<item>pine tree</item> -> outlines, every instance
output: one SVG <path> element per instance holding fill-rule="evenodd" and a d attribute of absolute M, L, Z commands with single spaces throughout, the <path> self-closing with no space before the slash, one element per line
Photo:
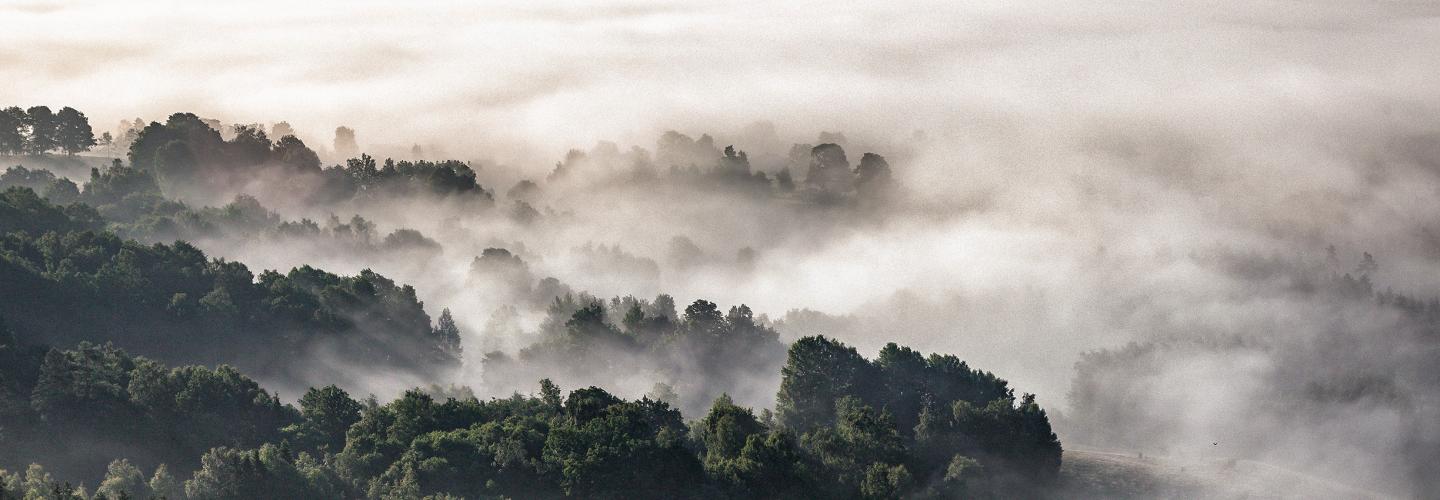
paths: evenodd
<path fill-rule="evenodd" d="M 449 353 L 458 356 L 461 352 L 461 335 L 459 327 L 455 322 L 449 308 L 444 308 L 435 328 L 436 335 L 440 338 L 441 346 Z"/>

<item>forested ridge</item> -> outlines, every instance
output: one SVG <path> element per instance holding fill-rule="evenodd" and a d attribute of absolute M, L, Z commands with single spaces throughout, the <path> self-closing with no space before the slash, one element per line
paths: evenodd
<path fill-rule="evenodd" d="M 108 342 L 170 362 L 230 363 L 258 373 L 284 375 L 304 358 L 274 353 L 301 353 L 322 345 L 350 361 L 403 370 L 434 370 L 459 360 L 459 334 L 435 328 L 412 288 L 368 271 L 352 277 L 342 277 L 306 266 L 283 273 L 268 271 L 256 275 L 241 263 L 206 258 L 203 252 L 186 243 L 144 245 L 97 229 L 101 220 L 89 206 L 76 203 L 63 208 L 52 205 L 27 188 L 14 187 L 0 193 L 0 227 L 8 231 L 0 240 L 0 297 L 0 312 L 22 333 L 21 340 L 68 345 L 81 341 Z"/>
<path fill-rule="evenodd" d="M 15 471 L 0 475 L 0 496 L 84 498 L 87 492 L 54 479 L 105 473 L 93 493 L 103 498 L 298 498 L 541 497 L 744 498 L 1022 496 L 1043 494 L 1058 470 L 1061 448 L 1044 414 L 1028 395 L 1017 400 L 1002 379 L 972 370 L 952 356 L 921 354 L 892 344 L 869 362 L 843 344 L 821 337 L 806 338 L 791 346 L 775 413 L 740 407 L 722 394 L 702 418 L 688 422 L 664 400 L 623 400 L 596 386 L 565 392 L 548 380 L 541 380 L 537 394 L 485 400 L 416 389 L 387 404 L 356 400 L 335 386 L 309 390 L 294 408 L 229 366 L 171 368 L 113 347 L 82 343 L 72 350 L 19 345 L 7 328 L 0 346 L 0 415 L 5 445 L 0 464 Z M 55 465 L 20 467 L 36 454 L 51 457 Z M 866 389 L 856 375 L 874 376 L 875 385 Z M 840 364 L 816 365 L 817 359 L 835 359 Z"/>
<path fill-rule="evenodd" d="M 368 270 L 347 277 L 305 265 L 281 273 L 209 256 L 187 240 L 225 234 L 246 238 L 322 238 L 355 254 L 401 251 L 439 252 L 436 243 L 414 230 L 398 229 L 382 239 L 365 218 L 288 221 L 243 194 L 224 206 L 194 208 L 180 197 L 221 193 L 238 179 L 279 171 L 318 181 L 305 186 L 306 201 L 332 207 L 361 200 L 436 197 L 463 209 L 490 209 L 494 198 L 463 161 L 376 161 L 367 154 L 328 169 L 292 134 L 271 142 L 260 129 L 238 126 L 228 140 L 194 114 L 177 114 L 129 133 L 127 159 L 92 171 L 83 186 L 43 169 L 12 167 L 0 180 L 0 498 L 876 498 L 1031 497 L 1049 494 L 1059 471 L 1062 446 L 1032 394 L 1017 396 L 1006 381 L 950 355 L 922 353 L 890 343 L 872 360 L 834 338 L 807 336 L 786 345 L 768 321 L 743 304 L 725 308 L 702 298 L 678 309 L 672 296 L 599 298 L 549 278 L 534 282 L 520 256 L 492 247 L 476 258 L 469 277 L 476 286 L 522 287 L 513 297 L 549 304 L 536 339 L 518 352 L 461 353 L 461 331 L 447 309 L 433 319 L 412 287 Z M 799 148 L 815 157 L 807 182 L 814 202 L 832 203 L 839 192 L 877 197 L 889 183 L 885 159 L 869 153 L 853 172 L 838 145 Z M 346 393 L 343 371 L 327 369 L 319 360 L 436 383 L 410 390 L 387 402 Z M 468 388 L 438 384 L 463 354 L 483 363 L 487 377 L 523 382 L 510 397 L 478 399 Z M 764 172 L 751 172 L 745 153 L 727 147 L 710 176 L 735 186 L 772 184 Z M 658 378 L 650 395 L 628 400 L 587 379 L 614 380 L 639 366 Z M 711 144 L 677 134 L 665 136 L 670 163 L 719 153 Z M 311 386 L 292 405 L 256 379 Z M 780 390 L 755 398 L 754 378 L 777 376 Z M 643 272 L 645 261 L 602 246 L 603 253 Z M 782 191 L 797 190 L 787 171 L 774 184 Z M 676 240 L 684 255 L 699 256 L 693 242 Z M 566 158 L 551 176 L 568 176 Z M 760 409 L 737 403 L 738 390 Z M 22 119 L 17 131 L 35 130 Z"/>

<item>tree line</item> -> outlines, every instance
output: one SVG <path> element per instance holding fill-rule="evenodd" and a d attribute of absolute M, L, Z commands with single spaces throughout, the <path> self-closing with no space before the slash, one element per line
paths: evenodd
<path fill-rule="evenodd" d="M 333 351 L 343 361 L 365 366 L 433 374 L 459 362 L 460 333 L 435 327 L 413 289 L 366 269 L 355 276 L 340 276 L 304 265 L 285 273 L 266 271 L 256 274 L 240 263 L 210 258 L 187 242 L 146 245 L 103 230 L 104 219 L 87 204 L 54 205 L 27 188 L 13 187 L 0 193 L 0 298 L 0 312 L 30 337 L 24 340 L 69 345 L 79 341 L 108 342 L 169 362 L 231 363 L 258 374 L 296 382 L 319 376 L 306 353 L 321 348 Z"/>
<path fill-rule="evenodd" d="M 58 151 L 71 154 L 87 151 L 98 143 L 87 117 L 81 112 L 71 107 L 63 107 L 56 113 L 47 106 L 35 106 L 27 108 L 12 106 L 0 110 L 0 153 L 15 155 L 27 154 L 40 155 Z"/>
<path fill-rule="evenodd" d="M 722 393 L 699 419 L 688 421 L 668 403 L 646 397 L 631 401 L 594 386 L 566 392 L 545 378 L 535 394 L 485 400 L 415 389 L 386 404 L 357 400 L 335 386 L 309 389 L 294 408 L 229 366 L 169 368 L 110 346 L 83 344 L 71 350 L 22 345 L 0 327 L 0 422 L 7 432 L 0 435 L 0 469 L 0 498 L 563 498 L 1023 498 L 1045 494 L 1057 474 L 1061 449 L 1044 413 L 1028 395 L 1017 400 L 1004 381 L 944 354 L 927 357 L 891 343 L 871 362 L 832 338 L 807 337 L 790 346 L 774 413 L 739 406 Z M 53 478 L 83 476 L 104 469 L 94 493 Z M 56 456 L 56 443 L 75 443 L 70 456 Z M 34 457 L 49 457 L 56 466 L 22 465 Z"/>

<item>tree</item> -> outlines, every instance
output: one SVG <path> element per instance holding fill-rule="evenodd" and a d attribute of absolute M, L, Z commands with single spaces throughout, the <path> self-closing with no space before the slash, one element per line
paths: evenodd
<path fill-rule="evenodd" d="M 68 205 L 78 200 L 80 196 L 80 192 L 78 187 L 74 182 L 67 178 L 57 178 L 42 190 L 42 194 L 47 200 L 56 205 Z"/>
<path fill-rule="evenodd" d="M 88 150 L 97 144 L 93 131 L 87 117 L 76 109 L 67 106 L 61 109 L 56 116 L 56 141 L 59 147 L 68 154 L 72 155 L 79 152 Z"/>
<path fill-rule="evenodd" d="M 776 403 L 776 411 L 781 425 L 799 433 L 835 420 L 836 401 L 845 396 L 863 393 L 867 383 L 872 379 L 870 364 L 853 348 L 823 336 L 801 338 L 790 346 L 786 365 L 782 369 L 782 382 Z"/>
<path fill-rule="evenodd" d="M 26 144 L 27 116 L 22 108 L 12 106 L 0 110 L 0 153 L 18 155 L 24 153 Z"/>
<path fill-rule="evenodd" d="M 346 431 L 361 418 L 361 404 L 351 398 L 347 392 L 334 385 L 330 385 L 319 389 L 310 388 L 300 400 L 301 415 L 304 420 L 304 430 L 308 432 L 319 451 L 339 452 L 344 446 Z"/>
<path fill-rule="evenodd" d="M 201 459 L 202 466 L 184 486 L 187 494 L 192 500 L 270 498 L 311 498 L 319 496 L 293 461 L 281 447 L 267 444 L 256 450 L 241 450 L 223 447 L 215 448 L 204 454 Z"/>
<path fill-rule="evenodd" d="M 29 130 L 29 136 L 27 140 L 25 149 L 27 153 L 35 155 L 44 154 L 57 148 L 59 144 L 58 139 L 58 125 L 56 117 L 47 106 L 36 106 L 26 109 L 26 124 Z"/>
<path fill-rule="evenodd" d="M 835 193 L 841 193 L 849 191 L 853 185 L 853 175 L 851 171 L 850 164 L 842 147 L 834 143 L 824 143 L 813 148 L 810 152 L 811 157 L 805 181 L 806 185 L 819 189 Z"/>
<path fill-rule="evenodd" d="M 321 172 L 321 163 L 317 154 L 309 148 L 299 139 L 292 135 L 285 135 L 276 140 L 270 153 L 270 157 L 272 161 L 300 172 L 317 174 Z M 276 124 L 277 131 L 280 125 Z"/>
<path fill-rule="evenodd" d="M 861 485 L 861 495 L 868 499 L 883 499 L 902 498 L 913 484 L 913 478 L 904 465 L 889 466 L 879 463 L 875 463 L 866 471 L 864 480 Z"/>
<path fill-rule="evenodd" d="M 793 192 L 796 186 L 788 167 L 781 169 L 775 176 L 776 187 L 782 192 Z"/>
<path fill-rule="evenodd" d="M 731 472 L 726 470 L 735 467 L 733 460 L 739 457 L 750 436 L 764 432 L 765 428 L 756 418 L 750 409 L 737 406 L 728 395 L 722 394 L 714 403 L 706 417 L 695 424 L 695 437 L 704 446 L 704 465 L 713 473 L 726 474 Z"/>
<path fill-rule="evenodd" d="M 441 348 L 457 356 L 461 351 L 461 332 L 452 315 L 450 309 L 444 308 L 437 322 L 437 325 L 434 331 L 439 340 Z"/>
<path fill-rule="evenodd" d="M 149 490 L 157 497 L 162 499 L 179 500 L 184 499 L 184 490 L 183 485 L 170 473 L 167 464 L 160 464 L 155 471 L 148 483 Z"/>
<path fill-rule="evenodd" d="M 342 158 L 349 158 L 360 152 L 356 141 L 354 129 L 344 126 L 336 127 L 333 145 L 334 154 Z"/>
<path fill-rule="evenodd" d="M 270 135 L 278 139 L 277 141 L 288 136 L 295 136 L 295 132 L 292 126 L 286 121 L 281 121 L 272 125 Z"/>
<path fill-rule="evenodd" d="M 245 125 L 236 125 L 232 127 L 235 136 L 227 142 L 228 159 L 238 167 L 247 168 L 258 166 L 264 163 L 270 158 L 272 143 L 263 130 L 257 126 Z"/>
<path fill-rule="evenodd" d="M 724 317 L 716 304 L 702 299 L 698 299 L 690 305 L 685 308 L 683 324 L 688 331 L 699 334 L 719 334 L 727 327 Z"/>
<path fill-rule="evenodd" d="M 149 489 L 140 470 L 125 459 L 117 459 L 109 464 L 104 478 L 95 492 L 104 495 L 109 498 L 119 498 L 123 495 L 127 495 L 131 498 L 147 498 L 150 494 Z"/>
<path fill-rule="evenodd" d="M 550 379 L 547 378 L 540 381 L 541 393 L 541 400 L 545 406 L 553 411 L 558 412 L 562 408 L 561 389 Z"/>
<path fill-rule="evenodd" d="M 881 194 L 893 185 L 891 169 L 888 163 L 883 156 L 872 153 L 865 153 L 855 171 L 855 184 L 857 189 L 862 195 L 873 196 Z"/>

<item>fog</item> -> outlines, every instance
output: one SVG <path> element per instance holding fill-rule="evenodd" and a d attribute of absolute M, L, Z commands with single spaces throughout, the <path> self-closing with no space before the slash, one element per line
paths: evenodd
<path fill-rule="evenodd" d="M 1433 484 L 1439 393 L 1435 324 L 1370 298 L 1332 292 L 1346 274 L 1424 303 L 1440 294 L 1440 95 L 1434 92 L 1440 5 L 1412 2 L 426 3 L 422 7 L 379 2 L 246 2 L 212 6 L 162 3 L 18 2 L 0 6 L 9 28 L 0 32 L 0 103 L 57 103 L 83 109 L 103 131 L 121 120 L 163 121 L 171 112 L 193 112 L 223 122 L 273 124 L 284 119 L 330 166 L 346 159 L 330 151 L 336 126 L 355 128 L 360 151 L 407 160 L 414 144 L 430 159 L 468 160 L 493 201 L 377 196 L 322 204 L 294 196 L 297 179 L 264 176 L 225 185 L 222 190 L 166 192 L 195 206 L 227 204 L 237 193 L 252 195 L 284 221 L 360 215 L 377 225 L 377 235 L 411 228 L 438 243 L 439 250 L 362 249 L 262 237 L 254 231 L 213 235 L 195 243 L 212 254 L 248 263 L 254 270 L 309 265 L 351 274 L 367 267 L 415 287 L 433 316 L 444 306 L 454 312 L 465 335 L 465 366 L 448 381 L 498 396 L 533 386 L 534 379 L 501 380 L 482 366 L 483 352 L 515 353 L 541 338 L 550 276 L 571 291 L 600 297 L 673 295 L 681 310 L 695 299 L 749 306 L 787 340 L 812 333 L 838 336 L 870 356 L 888 341 L 955 355 L 1009 380 L 1061 415 L 1056 422 L 1067 447 L 1072 444 L 1202 457 L 1251 457 L 1387 494 L 1422 496 Z M 813 146 L 838 131 L 852 167 L 866 151 L 884 155 L 896 176 L 888 197 L 835 203 L 708 180 L 683 180 L 689 162 L 708 169 L 718 157 L 682 158 L 673 174 L 656 144 L 667 130 L 748 152 L 751 167 L 774 177 L 783 167 L 802 183 L 804 166 L 789 161 L 792 143 Z M 524 263 L 525 273 L 476 278 L 471 265 L 487 248 L 504 248 Z M 741 392 L 737 402 L 772 404 L 779 377 L 743 378 L 743 387 L 706 388 L 704 382 L 681 387 L 707 394 L 722 389 Z M 650 391 L 657 367 L 593 376 L 631 397 Z M 415 384 L 362 371 L 353 384 L 389 396 Z M 515 315 L 499 326 L 495 311 L 511 306 Z M 534 192 L 510 191 L 524 179 L 538 184 Z M 517 199 L 536 212 L 517 217 Z"/>

